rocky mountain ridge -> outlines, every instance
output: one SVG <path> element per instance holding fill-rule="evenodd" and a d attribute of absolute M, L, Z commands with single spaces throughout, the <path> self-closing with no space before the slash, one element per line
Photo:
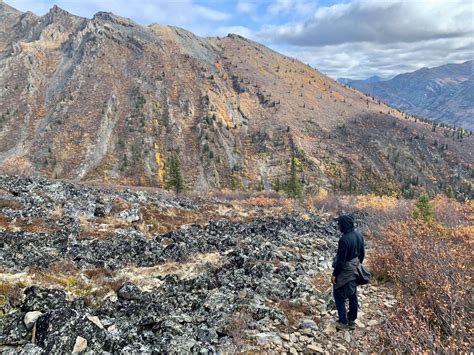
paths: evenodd
<path fill-rule="evenodd" d="M 270 189 L 279 181 L 284 183 L 289 173 L 289 159 L 295 155 L 299 163 L 298 175 L 308 191 L 335 190 L 411 195 L 421 188 L 431 191 L 445 191 L 448 186 L 461 195 L 470 194 L 473 137 L 453 133 L 449 129 L 433 131 L 430 125 L 408 119 L 395 110 L 338 83 L 297 60 L 283 56 L 259 44 L 236 35 L 219 38 L 200 38 L 183 29 L 159 25 L 141 26 L 128 19 L 102 12 L 90 19 L 80 18 L 56 7 L 43 17 L 14 10 L 3 3 L 0 12 L 3 20 L 0 29 L 0 172 L 9 174 L 40 175 L 64 179 L 105 182 L 117 184 L 165 187 L 168 159 L 177 154 L 189 190 L 234 189 Z"/>
<path fill-rule="evenodd" d="M 448 64 L 433 68 L 425 68 L 409 73 L 400 74 L 390 80 L 379 82 L 354 81 L 348 84 L 362 91 L 406 112 L 438 122 L 442 122 L 474 131 L 474 61 L 470 60 L 461 64 Z"/>

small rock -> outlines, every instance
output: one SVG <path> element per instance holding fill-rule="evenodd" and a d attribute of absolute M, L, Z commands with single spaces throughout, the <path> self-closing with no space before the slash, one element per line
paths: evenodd
<path fill-rule="evenodd" d="M 135 222 L 140 220 L 140 213 L 138 209 L 134 208 L 130 209 L 128 209 L 124 210 L 119 213 L 119 217 L 125 220 L 130 223 Z"/>
<path fill-rule="evenodd" d="M 373 319 L 371 320 L 366 324 L 369 326 L 374 326 L 378 324 L 379 324 L 378 320 Z"/>
<path fill-rule="evenodd" d="M 337 330 L 336 329 L 335 324 L 333 322 L 329 322 L 331 323 L 328 323 L 323 331 L 324 334 L 329 335 L 335 334 Z"/>
<path fill-rule="evenodd" d="M 290 353 L 291 354 L 298 354 L 298 352 L 296 348 L 292 347 L 292 349 L 291 347 L 289 351 Z"/>
<path fill-rule="evenodd" d="M 100 329 L 104 329 L 104 327 L 100 320 L 97 316 L 92 316 L 88 314 L 86 316 L 89 320 L 100 328 Z"/>
<path fill-rule="evenodd" d="M 117 292 L 118 298 L 125 300 L 136 300 L 140 299 L 141 291 L 137 286 L 130 282 L 126 282 Z"/>
<path fill-rule="evenodd" d="M 309 341 L 308 337 L 304 335 L 301 335 L 299 338 L 300 341 L 304 343 Z"/>
<path fill-rule="evenodd" d="M 312 353 L 324 353 L 324 351 L 320 346 L 313 344 L 309 344 L 306 348 L 307 352 Z"/>
<path fill-rule="evenodd" d="M 346 347 L 338 343 L 337 342 L 336 347 L 342 351 L 346 352 L 348 351 Z"/>
<path fill-rule="evenodd" d="M 344 334 L 344 340 L 348 343 L 350 343 L 351 339 L 351 336 L 349 332 L 347 331 L 345 331 Z"/>
<path fill-rule="evenodd" d="M 318 326 L 317 325 L 313 320 L 309 319 L 302 319 L 300 323 L 300 328 L 303 329 L 307 329 L 318 330 Z"/>
<path fill-rule="evenodd" d="M 255 335 L 257 343 L 257 344 L 262 345 L 268 345 L 272 343 L 275 343 L 280 342 L 281 344 L 281 340 L 280 337 L 273 333 L 259 333 Z"/>
<path fill-rule="evenodd" d="M 290 337 L 289 334 L 284 333 L 280 333 L 280 337 L 284 340 L 286 341 L 290 341 Z"/>
<path fill-rule="evenodd" d="M 36 286 L 30 286 L 24 291 L 25 299 L 22 305 L 22 310 L 27 311 L 40 311 L 44 312 L 50 310 L 57 309 L 65 306 L 66 302 L 66 294 L 64 290 L 58 289 L 49 289 Z"/>
<path fill-rule="evenodd" d="M 324 303 L 323 303 L 319 305 L 318 304 L 317 308 L 320 312 L 322 315 L 322 313 L 327 314 L 327 305 Z"/>
<path fill-rule="evenodd" d="M 73 349 L 72 353 L 79 353 L 83 351 L 87 348 L 87 339 L 84 338 L 80 336 L 79 335 L 76 339 Z"/>
<path fill-rule="evenodd" d="M 44 352 L 44 350 L 40 347 L 34 344 L 30 343 L 27 343 L 18 353 L 18 355 L 32 355 L 43 354 Z M 10 353 L 6 351 L 5 351 L 5 353 Z"/>
<path fill-rule="evenodd" d="M 197 330 L 197 337 L 202 341 L 207 343 L 211 343 L 217 340 L 218 336 L 215 330 L 211 329 L 204 325 L 201 325 Z"/>
<path fill-rule="evenodd" d="M 24 321 L 25 325 L 28 330 L 32 329 L 37 320 L 43 313 L 39 311 L 30 311 L 32 312 L 27 312 L 24 317 Z"/>

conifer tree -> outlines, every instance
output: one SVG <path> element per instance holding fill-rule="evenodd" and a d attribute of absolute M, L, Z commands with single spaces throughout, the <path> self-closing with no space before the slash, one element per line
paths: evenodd
<path fill-rule="evenodd" d="M 290 170 L 290 176 L 287 185 L 287 191 L 288 197 L 293 198 L 301 198 L 302 196 L 303 191 L 302 186 L 297 173 L 297 160 L 294 154 L 293 154 L 291 159 Z"/>
<path fill-rule="evenodd" d="M 425 222 L 429 222 L 432 220 L 433 216 L 433 207 L 427 195 L 423 194 L 419 198 L 415 204 L 415 208 L 413 212 L 413 217 L 416 219 L 421 219 L 425 221 Z"/>
<path fill-rule="evenodd" d="M 282 187 L 281 184 L 279 176 L 278 178 L 277 176 L 273 182 L 272 186 L 275 191 L 278 192 L 280 191 Z"/>
<path fill-rule="evenodd" d="M 168 160 L 167 169 L 167 173 L 166 186 L 168 189 L 172 189 L 178 194 L 185 190 L 185 182 L 182 173 L 179 158 L 177 153 L 174 153 Z"/>

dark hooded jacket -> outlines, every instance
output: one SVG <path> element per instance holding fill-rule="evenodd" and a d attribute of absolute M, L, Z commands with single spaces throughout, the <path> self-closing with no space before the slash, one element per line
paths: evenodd
<path fill-rule="evenodd" d="M 360 263 L 362 263 L 365 257 L 365 253 L 364 240 L 360 232 L 355 229 L 353 216 L 349 215 L 340 215 L 337 220 L 343 234 L 338 243 L 338 249 L 336 257 L 334 261 L 334 268 L 333 275 L 337 278 L 345 268 L 345 264 L 357 257 Z"/>

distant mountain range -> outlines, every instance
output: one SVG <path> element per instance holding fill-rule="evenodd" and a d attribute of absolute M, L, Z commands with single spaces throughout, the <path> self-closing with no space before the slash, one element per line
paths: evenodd
<path fill-rule="evenodd" d="M 363 80 L 356 80 L 348 78 L 338 78 L 337 81 L 343 84 L 348 85 L 355 86 L 353 85 L 359 84 L 374 83 L 388 80 L 391 78 L 383 78 L 379 76 L 375 75 Z"/>
<path fill-rule="evenodd" d="M 474 61 L 468 61 L 461 64 L 448 64 L 433 68 L 423 68 L 414 72 L 397 75 L 392 79 L 381 82 L 377 76 L 364 80 L 337 79 L 342 83 L 347 84 L 384 102 L 403 111 L 435 121 L 442 122 L 472 130 L 474 130 Z"/>
<path fill-rule="evenodd" d="M 289 176 L 290 159 L 293 155 L 298 161 L 298 174 L 307 192 L 334 189 L 352 192 L 409 195 L 418 190 L 443 191 L 448 186 L 461 193 L 471 191 L 468 182 L 474 158 L 474 136 L 459 136 L 449 129 L 433 131 L 430 125 L 408 119 L 388 106 L 340 84 L 307 65 L 237 35 L 203 38 L 177 27 L 156 25 L 142 26 L 128 19 L 101 11 L 90 19 L 75 16 L 55 6 L 44 16 L 20 12 L 0 1 L 0 174 L 44 175 L 55 178 L 165 187 L 170 164 L 178 160 L 189 190 L 229 189 L 279 189 Z"/>

